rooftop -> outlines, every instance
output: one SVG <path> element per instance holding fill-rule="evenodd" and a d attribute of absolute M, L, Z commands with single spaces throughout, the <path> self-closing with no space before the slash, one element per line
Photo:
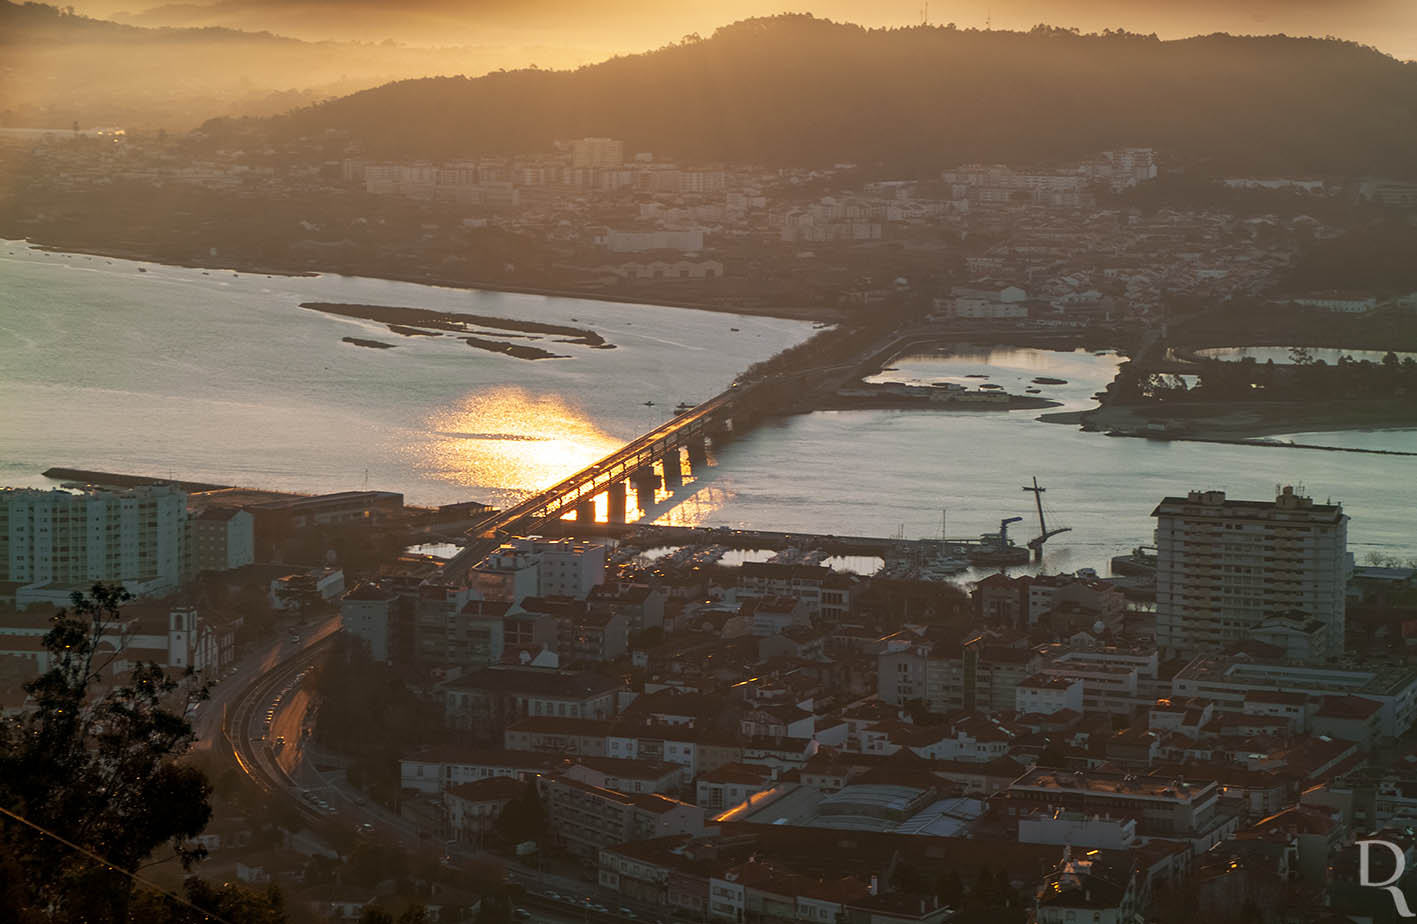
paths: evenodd
<path fill-rule="evenodd" d="M 1055 791 L 1075 791 L 1100 796 L 1121 796 L 1171 800 L 1179 802 L 1189 802 L 1208 794 L 1213 794 L 1217 787 L 1213 780 L 1173 780 L 1115 772 L 1094 770 L 1074 772 L 1035 766 L 1011 785 L 1010 791 L 1036 790 Z"/>

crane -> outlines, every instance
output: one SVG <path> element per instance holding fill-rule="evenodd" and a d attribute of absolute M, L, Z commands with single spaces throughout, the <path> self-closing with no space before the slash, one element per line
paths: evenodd
<path fill-rule="evenodd" d="M 1021 487 L 1023 491 L 1034 493 L 1035 497 L 1039 521 L 1040 534 L 1027 542 L 1028 547 L 1033 550 L 1035 561 L 1042 561 L 1043 544 L 1051 537 L 1064 532 L 1070 531 L 1071 527 L 1058 527 L 1051 530 L 1047 528 L 1044 513 L 1041 502 L 1041 495 L 1046 489 L 1038 484 L 1037 476 L 1033 476 L 1033 485 Z"/>
<path fill-rule="evenodd" d="M 1006 548 L 1008 544 L 1007 533 L 1007 528 L 1010 523 L 1019 522 L 1024 518 L 1018 516 L 1001 519 L 998 537 L 1000 549 Z"/>

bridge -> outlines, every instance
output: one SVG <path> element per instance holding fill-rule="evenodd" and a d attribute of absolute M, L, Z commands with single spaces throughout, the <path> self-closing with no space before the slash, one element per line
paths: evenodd
<path fill-rule="evenodd" d="M 705 465 L 708 441 L 742 428 L 752 387 L 734 386 L 626 444 L 617 451 L 514 506 L 491 515 L 468 531 L 469 543 L 441 569 L 441 574 L 461 582 L 468 571 L 512 534 L 537 534 L 541 525 L 575 511 L 577 521 L 593 521 L 597 497 L 605 494 L 608 523 L 626 523 L 629 490 L 633 488 L 639 509 L 648 509 L 660 485 L 672 490 L 682 485 L 685 453 L 692 469 Z"/>

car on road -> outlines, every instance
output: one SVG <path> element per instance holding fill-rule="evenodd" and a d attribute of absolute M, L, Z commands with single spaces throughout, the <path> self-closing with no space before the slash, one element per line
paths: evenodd
<path fill-rule="evenodd" d="M 515 917 L 524 920 L 529 919 L 533 916 L 524 908 L 516 907 L 513 912 Z"/>
<path fill-rule="evenodd" d="M 626 917 L 633 919 L 636 918 L 635 913 L 629 908 L 621 905 L 618 910 L 620 915 Z"/>

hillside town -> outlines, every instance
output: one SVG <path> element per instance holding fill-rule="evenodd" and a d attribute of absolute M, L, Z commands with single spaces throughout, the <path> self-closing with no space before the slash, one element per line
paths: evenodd
<path fill-rule="evenodd" d="M 30 179 L 0 221 L 6 233 L 73 249 L 86 249 L 72 213 L 79 201 L 108 200 L 129 210 L 123 228 L 103 229 L 101 252 L 255 271 L 345 271 L 456 285 L 483 285 L 836 320 L 883 303 L 906 302 L 944 317 L 987 320 L 1004 327 L 1139 332 L 1216 303 L 1283 305 L 1293 310 L 1359 314 L 1413 311 L 1417 293 L 1388 286 L 1295 289 L 1289 282 L 1302 250 L 1417 202 L 1417 185 L 1378 178 L 1224 177 L 1155 202 L 1140 194 L 1162 176 L 1181 182 L 1187 172 L 1150 147 L 1108 150 L 1080 162 L 1036 166 L 967 164 L 906 178 L 881 177 L 855 163 L 815 169 L 681 163 L 628 149 L 622 140 L 593 136 L 564 142 L 554 151 L 445 161 L 389 162 L 368 158 L 336 139 L 298 140 L 278 146 L 252 136 L 252 149 L 216 146 L 199 131 L 180 139 L 109 132 L 89 136 L 57 132 L 11 144 L 5 158 Z M 170 199 L 187 205 L 158 223 L 142 216 Z"/>

